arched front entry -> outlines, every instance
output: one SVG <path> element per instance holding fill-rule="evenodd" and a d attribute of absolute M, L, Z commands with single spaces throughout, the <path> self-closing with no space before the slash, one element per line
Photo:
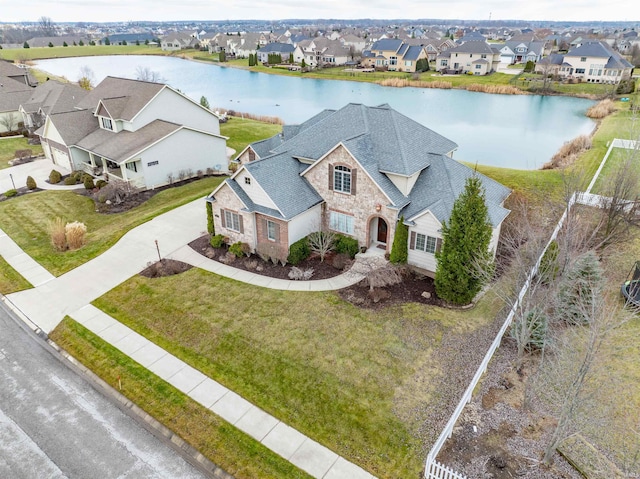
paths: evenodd
<path fill-rule="evenodd" d="M 387 249 L 386 246 L 388 242 L 389 232 L 388 224 L 384 218 L 378 216 L 370 218 L 369 229 L 369 247 L 374 246 L 378 246 L 382 249 Z"/>

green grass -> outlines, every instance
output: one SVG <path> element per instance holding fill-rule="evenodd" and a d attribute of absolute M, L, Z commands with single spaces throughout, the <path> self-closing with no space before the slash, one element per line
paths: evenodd
<path fill-rule="evenodd" d="M 499 306 L 489 298 L 472 311 L 461 312 L 414 304 L 371 310 L 360 309 L 344 301 L 335 293 L 312 293 L 277 291 L 247 285 L 194 268 L 178 276 L 152 279 L 136 276 L 95 301 L 95 305 L 144 336 L 285 422 L 380 477 L 417 477 L 424 459 L 424 439 L 417 434 L 425 414 L 452 406 L 434 387 L 438 378 L 451 371 L 432 357 L 445 334 L 462 338 L 491 321 Z"/>
<path fill-rule="evenodd" d="M 308 475 L 220 418 L 105 342 L 68 317 L 49 335 L 55 342 L 115 388 L 120 377 L 122 386 L 121 393 L 194 447 L 205 456 L 238 479 L 269 478 L 294 478 L 307 479 Z"/>
<path fill-rule="evenodd" d="M 31 288 L 33 286 L 25 279 L 10 265 L 6 261 L 1 255 L 0 258 L 0 293 L 6 295 L 15 292 Z"/>
<path fill-rule="evenodd" d="M 614 178 L 620 170 L 620 168 L 624 168 L 625 173 L 640 178 L 640 158 L 637 150 L 630 150 L 619 148 L 613 148 L 595 184 L 592 192 L 596 194 L 606 195 L 607 196 L 611 194 L 610 188 L 607 184 L 608 179 Z M 628 192 L 633 195 L 626 199 L 631 200 L 635 200 L 638 191 Z"/>
<path fill-rule="evenodd" d="M 208 194 L 222 181 L 223 177 L 213 177 L 195 181 L 180 187 L 170 188 L 159 193 L 141 205 L 126 212 L 115 214 L 103 214 L 95 212 L 95 205 L 92 199 L 70 191 L 45 191 L 31 194 L 0 203 L 0 214 L 3 230 L 28 254 L 54 275 L 60 275 L 103 253 L 132 228 L 152 219 L 156 216 Z M 86 246 L 76 251 L 56 252 L 51 245 L 48 232 L 48 223 L 57 216 L 66 221 L 79 221 L 86 224 L 88 232 Z"/>
<path fill-rule="evenodd" d="M 220 125 L 221 134 L 228 137 L 227 146 L 236 150 L 237 155 L 250 143 L 263 139 L 271 137 L 281 131 L 281 125 L 261 122 L 253 120 L 245 119 L 234 117 L 226 123 Z M 215 105 L 211 108 L 215 108 Z"/>
<path fill-rule="evenodd" d="M 163 51 L 158 47 L 130 44 L 132 45 L 98 45 L 92 46 L 88 45 L 80 46 L 56 47 L 50 47 L 7 49 L 0 50 L 0 59 L 16 61 L 46 59 L 57 58 L 91 56 L 114 55 L 168 55 L 172 53 Z"/>
<path fill-rule="evenodd" d="M 42 155 L 42 149 L 41 145 L 29 145 L 27 139 L 23 137 L 18 138 L 0 139 L 0 169 L 6 168 L 10 166 L 8 162 L 15 158 L 15 151 L 22 149 L 31 149 L 34 156 Z M 20 187 L 25 185 L 15 185 Z"/>

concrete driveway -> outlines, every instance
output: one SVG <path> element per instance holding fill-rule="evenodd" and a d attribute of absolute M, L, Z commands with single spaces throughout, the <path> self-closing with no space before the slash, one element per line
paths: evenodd
<path fill-rule="evenodd" d="M 75 185 L 67 186 L 62 184 L 58 185 L 51 185 L 46 182 L 52 169 L 55 169 L 63 175 L 68 175 L 70 171 L 57 165 L 55 165 L 49 160 L 44 157 L 42 157 L 28 163 L 3 169 L 0 169 L 0 194 L 15 187 L 16 189 L 21 188 L 26 186 L 26 181 L 28 176 L 32 176 L 36 181 L 38 188 L 60 190 L 82 188 L 84 185 Z"/>

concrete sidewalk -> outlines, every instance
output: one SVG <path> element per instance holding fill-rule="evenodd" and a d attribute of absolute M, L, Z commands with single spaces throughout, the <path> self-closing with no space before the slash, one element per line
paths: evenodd
<path fill-rule="evenodd" d="M 156 345 L 92 305 L 87 305 L 70 314 L 73 319 L 176 388 L 290 462 L 316 478 L 373 479 L 372 475 L 272 416 Z"/>

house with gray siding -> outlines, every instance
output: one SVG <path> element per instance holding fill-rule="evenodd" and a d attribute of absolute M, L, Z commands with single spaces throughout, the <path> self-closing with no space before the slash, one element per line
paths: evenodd
<path fill-rule="evenodd" d="M 360 245 L 383 253 L 390 251 L 398 222 L 402 220 L 409 229 L 409 264 L 429 274 L 436 272 L 436 253 L 442 241 L 442 225 L 449 220 L 454 201 L 464 189 L 466 180 L 476 174 L 483 182 L 493 233 L 490 249 L 495 252 L 502 222 L 510 212 L 503 205 L 511 190 L 453 159 L 457 144 L 385 105 L 370 107 L 359 104 L 349 104 L 338 110 L 325 110 L 299 125 L 285 125 L 281 134 L 249 145 L 234 160 L 239 164 L 236 172 L 210 194 L 207 200 L 212 203 L 215 231 L 227 237 L 230 243 L 246 242 L 252 251 L 286 260 L 291 245 L 312 232 L 325 229 L 355 238 Z"/>

